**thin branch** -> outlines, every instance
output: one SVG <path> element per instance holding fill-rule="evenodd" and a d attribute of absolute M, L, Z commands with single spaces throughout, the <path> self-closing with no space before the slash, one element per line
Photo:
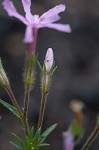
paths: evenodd
<path fill-rule="evenodd" d="M 25 88 L 25 92 L 24 101 L 24 107 L 23 118 L 26 130 L 27 135 L 29 132 L 29 128 L 27 116 L 28 112 L 28 108 L 29 98 L 30 92 L 30 88 Z"/>
<path fill-rule="evenodd" d="M 10 86 L 9 86 L 5 88 L 6 92 L 7 92 L 11 100 L 13 105 L 17 110 L 19 113 L 20 117 L 22 117 L 22 112 L 20 108 L 19 104 L 18 104 L 13 92 Z"/>
<path fill-rule="evenodd" d="M 44 114 L 46 102 L 47 94 L 45 93 L 43 93 L 41 101 L 40 111 L 39 115 L 38 124 L 37 128 L 40 129 L 38 128 L 42 128 L 43 118 L 44 120 Z"/>
<path fill-rule="evenodd" d="M 88 149 L 96 138 L 98 136 L 99 132 L 99 124 L 97 124 L 94 130 L 84 145 L 81 150 L 88 150 Z"/>

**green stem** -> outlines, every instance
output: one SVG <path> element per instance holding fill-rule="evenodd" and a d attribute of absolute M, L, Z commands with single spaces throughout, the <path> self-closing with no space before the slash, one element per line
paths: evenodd
<path fill-rule="evenodd" d="M 6 87 L 5 89 L 7 92 L 11 100 L 13 105 L 17 110 L 20 116 L 21 119 L 22 117 L 22 112 L 18 103 L 17 102 L 12 90 L 10 86 Z"/>
<path fill-rule="evenodd" d="M 7 92 L 11 100 L 13 105 L 17 110 L 20 116 L 20 118 L 22 125 L 23 126 L 25 130 L 25 134 L 28 135 L 28 126 L 25 121 L 24 116 L 23 118 L 22 112 L 18 103 L 17 102 L 12 90 L 10 86 L 6 87 L 5 89 Z"/>
<path fill-rule="evenodd" d="M 94 130 L 84 145 L 81 150 L 88 150 L 88 149 L 96 138 L 98 136 L 99 132 L 99 124 L 97 124 Z"/>
<path fill-rule="evenodd" d="M 42 125 L 44 117 L 45 105 L 46 105 L 47 93 L 43 93 L 42 96 L 40 108 L 40 111 L 39 116 L 37 129 L 42 128 Z"/>
<path fill-rule="evenodd" d="M 25 127 L 26 133 L 27 136 L 29 132 L 28 117 L 27 119 L 28 109 L 29 98 L 30 92 L 30 88 L 27 88 L 26 86 L 25 91 L 24 102 L 24 106 L 23 119 Z"/>
<path fill-rule="evenodd" d="M 21 121 L 21 122 L 24 129 L 25 136 L 28 136 L 29 132 L 29 128 L 28 121 L 26 124 L 26 119 L 25 121 L 23 117 Z"/>

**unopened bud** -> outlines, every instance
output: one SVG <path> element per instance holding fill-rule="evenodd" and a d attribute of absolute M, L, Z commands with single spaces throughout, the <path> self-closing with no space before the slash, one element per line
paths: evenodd
<path fill-rule="evenodd" d="M 47 94 L 49 90 L 51 83 L 52 76 L 51 75 L 52 71 L 54 68 L 53 69 L 54 56 L 52 48 L 49 48 L 47 51 L 45 58 L 43 67 L 42 71 L 41 86 L 42 92 L 43 92 Z"/>
<path fill-rule="evenodd" d="M 49 48 L 47 51 L 45 58 L 45 61 L 44 62 L 46 67 L 46 71 L 49 72 L 50 72 L 52 66 L 54 62 L 54 56 L 52 48 Z"/>

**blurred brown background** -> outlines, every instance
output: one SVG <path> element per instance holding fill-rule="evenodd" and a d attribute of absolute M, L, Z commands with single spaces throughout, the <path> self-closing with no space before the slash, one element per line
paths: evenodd
<path fill-rule="evenodd" d="M 61 23 L 67 23 L 71 25 L 72 30 L 71 34 L 62 33 L 55 30 L 45 28 L 40 30 L 38 39 L 37 50 L 39 60 L 43 65 L 43 62 L 47 48 L 52 47 L 54 51 L 55 55 L 55 62 L 58 67 L 53 79 L 52 86 L 47 102 L 46 109 L 44 124 L 43 130 L 52 124 L 57 122 L 58 126 L 56 130 L 51 134 L 47 140 L 50 145 L 46 150 L 62 150 L 62 132 L 67 130 L 73 118 L 73 114 L 70 109 L 69 106 L 70 101 L 75 98 L 83 101 L 86 106 L 84 110 L 84 125 L 86 129 L 85 135 L 80 144 L 74 149 L 79 150 L 80 149 L 88 136 L 94 128 L 96 121 L 96 116 L 98 112 L 99 108 L 99 1 L 97 0 L 37 0 L 33 0 L 32 7 L 32 12 L 37 14 L 41 14 L 56 5 L 62 3 L 66 4 L 67 8 L 65 12 L 61 14 Z M 8 17 L 7 13 L 3 10 L 2 5 L 2 0 L 0 0 L 0 56 L 2 59 L 4 67 L 8 75 L 12 85 L 13 90 L 18 101 L 23 108 L 23 91 L 24 93 L 23 76 L 24 66 L 26 45 L 22 41 L 24 36 L 25 26 L 20 22 L 17 19 Z M 0 123 L 0 150 L 14 150 L 9 143 L 13 138 L 10 132 L 14 132 L 19 135 L 23 136 L 18 120 L 16 120 L 14 116 L 9 113 L 4 107 L 0 105 L 0 114 L 1 118 Z M 39 113 L 40 99 L 39 76 L 39 71 L 37 67 L 36 87 L 31 92 L 29 111 L 29 120 L 32 127 L 33 124 L 36 128 Z M 0 98 L 8 102 L 10 102 L 9 98 L 5 91 L 0 87 Z M 99 138 L 92 144 L 91 150 L 99 150 Z M 18 10 L 24 15 L 20 0 L 16 0 L 15 2 Z"/>

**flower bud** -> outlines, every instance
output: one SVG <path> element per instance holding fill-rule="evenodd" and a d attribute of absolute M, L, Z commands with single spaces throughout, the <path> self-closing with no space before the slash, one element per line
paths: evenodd
<path fill-rule="evenodd" d="M 42 68 L 39 62 L 38 63 L 40 69 L 41 75 L 41 89 L 42 93 L 44 93 L 48 94 L 50 87 L 53 75 L 56 69 L 56 67 L 54 63 L 54 54 L 52 48 L 48 48 L 48 50 L 47 50 L 44 62 L 43 66 Z"/>
<path fill-rule="evenodd" d="M 53 64 L 54 60 L 53 54 L 54 56 L 52 48 L 49 48 L 47 51 L 45 58 L 43 67 L 42 71 L 41 86 L 42 92 L 46 93 L 47 94 L 49 90 L 51 84 L 52 74 L 52 70 L 54 70 Z"/>
<path fill-rule="evenodd" d="M 45 61 L 44 62 L 46 67 L 46 71 L 49 72 L 50 72 L 51 68 L 52 68 L 54 61 L 54 56 L 52 48 L 49 48 L 47 51 L 45 58 Z"/>

